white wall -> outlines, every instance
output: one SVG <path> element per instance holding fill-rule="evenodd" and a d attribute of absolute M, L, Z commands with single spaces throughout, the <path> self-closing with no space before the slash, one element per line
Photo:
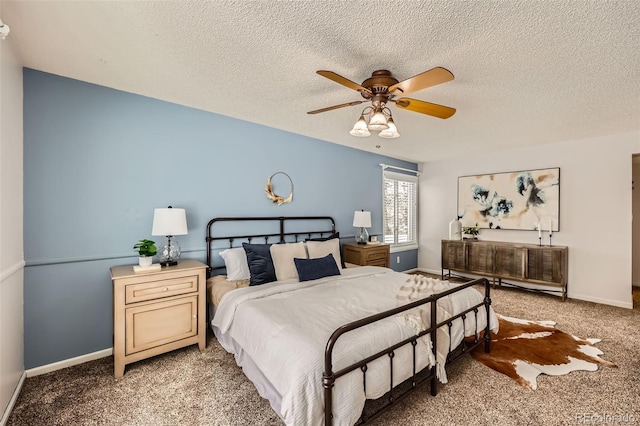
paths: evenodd
<path fill-rule="evenodd" d="M 22 67 L 15 55 L 10 36 L 4 40 L 0 40 L 0 425 L 6 420 L 9 405 L 12 401 L 17 387 L 23 377 L 24 369 L 23 334 L 23 277 L 24 267 L 23 244 L 23 86 Z"/>
<path fill-rule="evenodd" d="M 476 153 L 468 158 L 422 164 L 420 186 L 420 233 L 419 268 L 440 273 L 441 259 L 440 247 L 441 239 L 448 238 L 448 223 L 456 216 L 457 202 L 457 176 L 560 167 L 560 231 L 553 236 L 553 244 L 569 246 L 568 297 L 629 308 L 632 308 L 631 288 L 632 278 L 632 154 L 640 151 L 640 132 L 622 134 L 570 141 L 496 153 Z M 538 243 L 537 233 L 529 231 L 497 230 L 482 229 L 479 238 L 486 240 Z"/>

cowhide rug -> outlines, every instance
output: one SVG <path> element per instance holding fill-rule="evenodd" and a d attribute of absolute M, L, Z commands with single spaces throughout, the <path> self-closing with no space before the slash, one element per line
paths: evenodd
<path fill-rule="evenodd" d="M 491 352 L 487 354 L 484 350 L 484 345 L 480 345 L 471 353 L 474 358 L 487 366 L 512 378 L 522 385 L 533 390 L 537 389 L 536 377 L 542 373 L 549 375 L 561 375 L 578 370 L 596 371 L 599 364 L 617 368 L 616 365 L 598 357 L 604 353 L 593 345 L 601 339 L 584 339 L 570 335 L 555 328 L 555 321 L 530 321 L 498 315 L 499 321 L 499 330 L 497 334 L 491 333 Z"/>

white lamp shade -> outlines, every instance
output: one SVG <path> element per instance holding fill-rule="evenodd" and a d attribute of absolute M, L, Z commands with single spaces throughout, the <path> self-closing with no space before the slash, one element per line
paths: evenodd
<path fill-rule="evenodd" d="M 387 123 L 388 127 L 387 129 L 381 131 L 378 135 L 379 136 L 383 138 L 397 138 L 400 136 L 398 132 L 394 122 L 392 118 L 389 118 Z"/>
<path fill-rule="evenodd" d="M 154 211 L 154 216 L 152 230 L 152 235 L 157 236 L 162 235 L 167 236 L 184 235 L 188 234 L 187 229 L 186 214 L 185 209 L 177 208 L 156 208 Z"/>
<path fill-rule="evenodd" d="M 353 226 L 356 227 L 364 227 L 366 228 L 371 227 L 371 212 L 369 211 L 355 211 L 354 216 Z"/>
<path fill-rule="evenodd" d="M 371 117 L 369 122 L 368 129 L 377 131 L 387 129 L 388 127 L 387 120 L 384 114 L 380 111 L 376 111 Z"/>
<path fill-rule="evenodd" d="M 350 132 L 351 135 L 358 137 L 366 137 L 370 135 L 366 122 L 363 116 L 361 115 L 360 119 L 356 122 L 353 128 Z"/>

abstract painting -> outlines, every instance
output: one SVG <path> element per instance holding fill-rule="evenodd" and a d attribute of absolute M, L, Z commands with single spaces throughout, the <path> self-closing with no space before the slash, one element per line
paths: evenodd
<path fill-rule="evenodd" d="M 532 170 L 458 177 L 458 215 L 463 226 L 473 226 L 477 224 L 479 228 L 529 230 L 537 230 L 539 225 L 542 231 L 547 232 L 551 231 L 555 232 L 559 231 L 559 210 L 560 172 L 558 168 Z"/>

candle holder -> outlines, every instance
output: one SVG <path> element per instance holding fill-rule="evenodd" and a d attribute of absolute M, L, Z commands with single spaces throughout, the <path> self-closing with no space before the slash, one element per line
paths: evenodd
<path fill-rule="evenodd" d="M 543 237 L 539 236 L 539 246 L 542 246 L 542 238 Z"/>
<path fill-rule="evenodd" d="M 552 233 L 549 233 L 549 247 L 553 246 L 552 245 Z"/>

